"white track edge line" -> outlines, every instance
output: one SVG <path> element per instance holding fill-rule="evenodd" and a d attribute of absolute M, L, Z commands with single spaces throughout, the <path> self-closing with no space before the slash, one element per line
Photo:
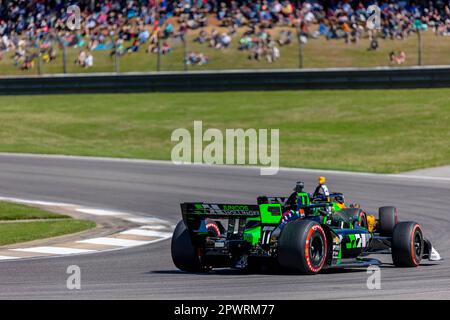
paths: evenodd
<path fill-rule="evenodd" d="M 56 255 L 46 256 L 24 257 L 14 257 L 11 259 L 0 260 L 1 262 L 0 263 L 9 262 L 23 261 L 30 260 L 44 259 L 65 258 L 69 257 L 86 256 L 92 254 L 98 254 L 117 251 L 134 248 L 146 245 L 154 244 L 160 242 L 170 239 L 171 238 L 160 238 L 162 239 L 157 239 L 145 244 L 137 245 L 133 247 L 120 247 L 102 250 L 100 251 L 84 253 L 80 253 L 68 255 Z"/>
<path fill-rule="evenodd" d="M 70 257 L 83 255 L 96 254 L 106 252 L 116 251 L 131 248 L 152 244 L 169 239 L 173 236 L 168 232 L 166 237 L 161 236 L 157 239 L 146 241 L 140 241 L 142 242 L 131 246 L 118 246 L 115 248 L 106 249 L 102 250 L 91 250 L 84 252 L 65 254 L 53 254 L 49 256 L 20 257 L 8 256 L 0 256 L 0 262 L 20 261 L 25 260 L 41 259 L 45 259 L 71 256 Z M 42 205 L 44 203 L 50 206 L 68 206 L 96 210 L 102 210 L 107 211 L 106 209 L 90 208 L 79 205 L 67 203 L 54 202 L 35 200 L 31 200 L 14 197 L 10 197 L 0 196 L 0 201 L 5 201 L 14 203 Z M 158 218 L 155 218 L 155 221 L 160 221 L 168 226 L 173 229 L 175 227 L 169 221 Z M 6 249 L 12 252 L 15 250 L 19 252 L 24 250 L 20 249 L 26 249 L 38 248 L 39 246 L 34 247 L 22 248 Z M 129 218 L 131 214 L 123 212 L 124 217 Z M 58 245 L 53 246 L 48 247 L 58 247 Z M 142 217 L 145 218 L 154 218 L 152 217 Z M 116 213 L 119 211 L 111 211 Z M 139 218 L 141 216 L 135 216 Z"/>

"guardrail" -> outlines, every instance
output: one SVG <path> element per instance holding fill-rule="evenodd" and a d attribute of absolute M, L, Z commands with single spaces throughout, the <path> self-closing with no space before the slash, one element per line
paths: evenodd
<path fill-rule="evenodd" d="M 43 94 L 88 93 L 162 92 L 222 91 L 253 90 L 290 90 L 313 89 L 377 89 L 400 88 L 429 88 L 450 87 L 450 66 L 434 66 L 432 67 L 386 68 L 356 69 L 313 69 L 291 70 L 261 70 L 249 71 L 245 70 L 172 72 L 112 74 L 49 75 L 45 76 L 21 77 L 6 77 L 0 78 L 0 95 Z"/>

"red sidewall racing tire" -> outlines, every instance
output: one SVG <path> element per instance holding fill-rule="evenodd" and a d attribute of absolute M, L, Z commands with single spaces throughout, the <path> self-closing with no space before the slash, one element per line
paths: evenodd
<path fill-rule="evenodd" d="M 412 222 L 399 222 L 394 229 L 392 239 L 392 257 L 394 265 L 398 267 L 416 267 L 420 264 L 422 255 L 424 248 L 424 241 L 422 229 L 418 223 Z"/>
<path fill-rule="evenodd" d="M 357 223 L 355 224 L 359 226 L 367 229 L 368 225 L 367 220 L 367 216 L 365 212 L 361 210 L 359 214 L 359 218 Z"/>
<path fill-rule="evenodd" d="M 394 229 L 398 222 L 398 215 L 397 208 L 390 206 L 386 206 L 384 207 L 380 207 L 379 210 L 379 230 L 381 235 L 386 236 L 392 236 Z"/>
<path fill-rule="evenodd" d="M 313 221 L 307 220 L 298 220 L 286 224 L 281 234 L 279 242 L 278 260 L 281 267 L 292 271 L 304 274 L 315 274 L 321 271 L 325 264 L 328 250 L 327 238 L 324 230 L 321 225 Z"/>

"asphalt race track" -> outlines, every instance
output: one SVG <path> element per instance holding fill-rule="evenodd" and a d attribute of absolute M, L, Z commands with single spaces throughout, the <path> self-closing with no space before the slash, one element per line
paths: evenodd
<path fill-rule="evenodd" d="M 381 270 L 381 290 L 368 290 L 366 284 L 368 276 L 365 269 L 328 272 L 314 276 L 257 274 L 249 275 L 231 270 L 220 270 L 206 274 L 188 274 L 178 271 L 171 262 L 169 241 L 118 251 L 79 256 L 0 262 L 0 299 L 94 299 L 196 299 L 200 298 L 249 299 L 264 299 L 373 298 L 450 298 L 450 213 L 450 180 L 409 178 L 383 175 L 364 175 L 340 173 L 325 173 L 331 190 L 345 193 L 348 201 L 361 203 L 363 207 L 375 212 L 381 205 L 394 205 L 398 207 L 400 220 L 414 220 L 422 224 L 425 233 L 445 260 L 438 263 L 425 262 L 419 268 L 407 269 L 394 268 L 389 257 L 383 257 L 386 264 Z M 21 198 L 74 203 L 109 209 L 116 209 L 157 216 L 175 223 L 180 219 L 179 203 L 185 201 L 244 202 L 255 203 L 257 195 L 285 195 L 290 193 L 297 180 L 304 180 L 309 191 L 314 189 L 319 172 L 283 170 L 275 176 L 260 176 L 258 169 L 202 166 L 178 166 L 158 162 L 120 161 L 54 157 L 36 157 L 9 155 L 0 155 L 0 195 Z M 67 290 L 66 285 L 68 265 L 78 265 L 81 269 L 81 290 Z"/>

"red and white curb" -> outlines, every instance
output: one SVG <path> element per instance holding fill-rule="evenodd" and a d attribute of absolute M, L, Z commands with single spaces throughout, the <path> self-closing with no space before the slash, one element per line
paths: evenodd
<path fill-rule="evenodd" d="M 89 215 L 98 216 L 110 216 L 128 221 L 138 225 L 137 227 L 102 237 L 84 239 L 75 241 L 69 241 L 47 246 L 22 246 L 6 249 L 0 248 L 0 261 L 9 261 L 19 259 L 27 259 L 31 258 L 60 256 L 88 254 L 134 247 L 159 242 L 171 238 L 174 227 L 171 223 L 165 220 L 154 217 L 141 216 L 121 211 L 115 211 L 97 208 L 91 208 L 74 204 L 32 200 L 0 196 L 0 201 L 4 201 L 22 204 L 34 205 L 58 208 L 63 208 Z"/>

